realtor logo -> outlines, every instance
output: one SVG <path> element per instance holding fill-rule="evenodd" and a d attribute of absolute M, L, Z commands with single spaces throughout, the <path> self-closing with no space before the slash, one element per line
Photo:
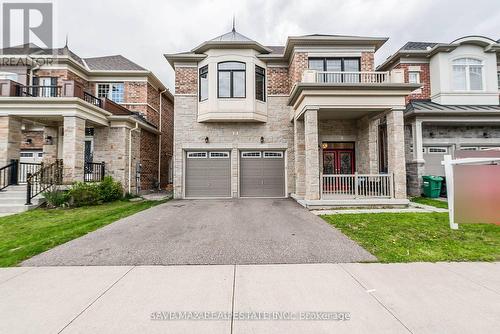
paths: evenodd
<path fill-rule="evenodd" d="M 19 47 L 33 47 L 53 49 L 53 3 L 2 3 L 2 48 Z"/>

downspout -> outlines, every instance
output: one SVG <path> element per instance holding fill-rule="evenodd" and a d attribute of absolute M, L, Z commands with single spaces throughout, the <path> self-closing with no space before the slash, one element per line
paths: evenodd
<path fill-rule="evenodd" d="M 159 145 L 158 150 L 158 190 L 162 189 L 161 188 L 161 158 L 162 130 L 162 95 L 168 90 L 166 89 L 162 90 L 164 91 L 160 91 L 159 98 L 159 130 L 158 141 Z"/>
<path fill-rule="evenodd" d="M 129 132 L 129 149 L 128 147 L 129 153 L 129 162 L 128 181 L 128 192 L 130 195 L 131 191 L 131 180 L 132 160 L 132 133 L 133 131 L 137 131 L 139 129 L 138 122 L 136 122 L 135 127 L 130 129 Z"/>
<path fill-rule="evenodd" d="M 40 68 L 40 64 L 39 66 L 38 62 L 34 62 L 32 58 L 29 56 L 27 56 L 27 60 L 28 58 L 30 61 L 35 63 L 35 65 L 34 67 L 30 67 L 29 72 L 30 72 L 29 75 L 30 77 L 29 82 L 27 82 L 28 87 L 33 85 L 33 77 L 34 71 L 38 70 Z"/>

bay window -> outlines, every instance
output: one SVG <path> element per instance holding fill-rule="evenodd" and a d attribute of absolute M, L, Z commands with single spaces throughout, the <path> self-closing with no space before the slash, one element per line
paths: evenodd
<path fill-rule="evenodd" d="M 207 65 L 199 69 L 199 101 L 203 101 L 208 99 L 208 65 Z"/>
<path fill-rule="evenodd" d="M 234 62 L 230 61 L 228 62 L 224 62 L 218 63 L 218 98 L 245 98 L 246 94 L 246 67 L 245 63 L 239 62 Z"/>
<path fill-rule="evenodd" d="M 97 86 L 97 97 L 100 98 L 107 98 L 117 103 L 123 103 L 124 101 L 124 83 L 98 83 Z"/>
<path fill-rule="evenodd" d="M 255 95 L 257 100 L 265 102 L 265 69 L 256 65 L 255 70 Z"/>
<path fill-rule="evenodd" d="M 452 61 L 452 86 L 454 90 L 463 91 L 479 91 L 483 89 L 483 65 L 482 61 L 477 59 L 471 58 L 461 58 Z"/>

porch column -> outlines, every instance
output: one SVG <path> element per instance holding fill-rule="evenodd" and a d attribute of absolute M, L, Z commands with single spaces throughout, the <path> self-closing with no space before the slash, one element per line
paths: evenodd
<path fill-rule="evenodd" d="M 388 173 L 393 174 L 394 180 L 394 197 L 397 199 L 406 199 L 406 177 L 405 154 L 404 127 L 403 110 L 393 109 L 386 115 L 387 125 L 387 138 L 388 160 Z"/>
<path fill-rule="evenodd" d="M 305 194 L 305 139 L 304 120 L 294 119 L 294 143 L 295 165 L 295 195 L 298 197 L 303 198 Z"/>
<path fill-rule="evenodd" d="M 58 126 L 50 127 L 44 127 L 43 148 L 43 163 L 52 163 L 57 159 L 58 155 Z"/>
<path fill-rule="evenodd" d="M 11 116 L 0 116 L 0 168 L 10 163 L 11 159 L 19 159 L 20 153 L 20 147 L 22 139 L 21 124 L 21 119 Z"/>
<path fill-rule="evenodd" d="M 423 158 L 423 151 L 422 128 L 422 121 L 416 119 L 411 125 L 411 134 L 413 149 L 413 157 L 412 161 L 407 162 L 408 186 L 408 195 L 415 196 L 420 196 L 422 192 L 422 177 L 425 172 L 425 161 Z"/>
<path fill-rule="evenodd" d="M 379 170 L 378 159 L 378 130 L 380 122 L 380 119 L 376 119 L 374 120 L 370 120 L 368 126 L 368 145 L 369 167 L 369 174 L 377 174 Z"/>
<path fill-rule="evenodd" d="M 310 109 L 305 111 L 304 115 L 305 149 L 305 200 L 316 200 L 320 199 L 320 184 L 319 148 L 318 125 L 318 109 Z"/>
<path fill-rule="evenodd" d="M 73 116 L 64 117 L 64 132 L 63 153 L 64 175 L 64 183 L 68 184 L 77 181 L 83 181 L 84 150 L 85 130 L 85 120 L 81 118 Z"/>

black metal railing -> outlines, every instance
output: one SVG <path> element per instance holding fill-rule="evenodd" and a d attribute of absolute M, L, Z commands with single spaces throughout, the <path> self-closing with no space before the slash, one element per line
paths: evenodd
<path fill-rule="evenodd" d="M 99 98 L 90 94 L 91 93 L 84 92 L 83 95 L 83 100 L 89 103 L 99 107 L 101 108 L 102 106 L 102 100 Z"/>
<path fill-rule="evenodd" d="M 11 185 L 17 185 L 18 183 L 17 174 L 18 176 L 18 160 L 12 160 L 9 164 L 5 166 L 0 168 L 0 190 L 2 190 L 6 188 Z"/>
<path fill-rule="evenodd" d="M 103 162 L 99 163 L 89 162 L 85 162 L 84 165 L 84 182 L 98 182 L 102 181 L 105 175 L 105 163 Z"/>
<path fill-rule="evenodd" d="M 31 163 L 21 162 L 19 163 L 18 172 L 18 183 L 26 183 L 27 181 L 27 177 L 28 173 L 32 174 L 36 173 L 39 169 L 43 167 L 43 163 Z"/>
<path fill-rule="evenodd" d="M 31 200 L 38 195 L 46 190 L 51 189 L 54 185 L 58 185 L 62 183 L 63 175 L 63 160 L 56 160 L 55 162 L 50 164 L 46 164 L 42 167 L 36 172 L 27 174 L 27 184 L 26 201 L 26 205 L 32 205 Z"/>
<path fill-rule="evenodd" d="M 32 86 L 16 85 L 16 96 L 40 97 L 61 97 L 61 86 L 55 86 L 51 85 L 47 86 L 37 85 Z"/>

